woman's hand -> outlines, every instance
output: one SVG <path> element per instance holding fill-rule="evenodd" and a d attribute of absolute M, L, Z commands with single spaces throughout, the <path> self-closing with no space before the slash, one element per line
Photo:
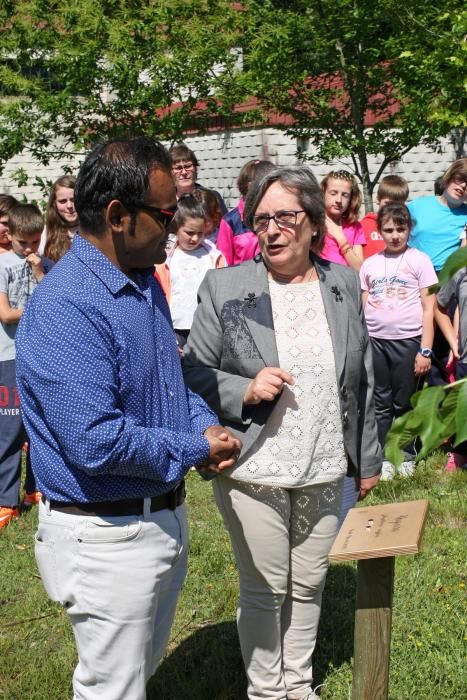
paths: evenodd
<path fill-rule="evenodd" d="M 254 405 L 258 404 L 262 401 L 272 401 L 281 393 L 284 383 L 290 385 L 294 385 L 294 379 L 290 373 L 280 368 L 274 367 L 267 367 L 262 369 L 250 383 L 244 395 L 243 402 L 246 405 Z"/>
<path fill-rule="evenodd" d="M 359 492 L 358 500 L 360 501 L 364 499 L 372 489 L 376 486 L 380 479 L 381 473 L 372 477 L 364 478 L 355 477 L 356 488 Z"/>

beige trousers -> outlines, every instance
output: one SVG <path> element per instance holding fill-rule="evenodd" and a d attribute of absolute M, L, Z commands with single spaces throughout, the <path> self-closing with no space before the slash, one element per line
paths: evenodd
<path fill-rule="evenodd" d="M 328 554 L 337 533 L 342 496 L 343 480 L 293 489 L 288 489 L 249 484 L 221 476 L 212 481 L 218 506 L 230 535 L 240 577 L 240 592 L 237 620 L 241 649 L 248 680 L 248 695 L 250 699 L 298 700 L 306 697 L 311 691 L 312 675 L 312 655 L 315 645 L 320 614 L 321 598 L 328 567 Z"/>

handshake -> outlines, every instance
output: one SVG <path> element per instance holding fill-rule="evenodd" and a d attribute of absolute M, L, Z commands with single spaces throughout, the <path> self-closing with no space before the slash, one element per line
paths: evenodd
<path fill-rule="evenodd" d="M 203 462 L 196 465 L 196 468 L 205 479 L 214 478 L 216 474 L 235 465 L 239 457 L 242 446 L 241 441 L 233 435 L 230 430 L 219 425 L 211 426 L 205 430 L 204 435 L 209 443 L 210 449 L 208 458 Z"/>

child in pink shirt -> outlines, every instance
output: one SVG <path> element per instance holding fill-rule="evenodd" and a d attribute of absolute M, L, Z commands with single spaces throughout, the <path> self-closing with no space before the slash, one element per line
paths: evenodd
<path fill-rule="evenodd" d="M 327 260 L 351 267 L 358 272 L 363 262 L 363 247 L 366 243 L 364 232 L 358 220 L 358 215 L 361 203 L 361 196 L 356 179 L 352 174 L 346 171 L 332 171 L 321 181 L 321 190 L 324 198 L 326 235 L 321 257 Z"/>
<path fill-rule="evenodd" d="M 437 276 L 428 256 L 420 251 L 406 246 L 412 225 L 410 214 L 405 204 L 393 202 L 381 207 L 377 217 L 377 228 L 385 244 L 385 249 L 366 259 L 360 270 L 363 305 L 372 347 L 375 378 L 375 402 L 379 441 L 384 449 L 387 434 L 394 419 L 410 409 L 410 398 L 430 368 L 434 330 L 434 295 L 428 294 L 428 288 L 437 282 Z M 383 478 L 393 475 L 394 468 L 389 462 L 383 462 Z M 410 471 L 409 463 L 405 463 L 403 469 Z"/>
<path fill-rule="evenodd" d="M 253 258 L 259 251 L 259 245 L 257 237 L 244 223 L 243 218 L 246 195 L 253 181 L 263 176 L 275 167 L 271 162 L 257 159 L 249 161 L 241 168 L 237 181 L 237 186 L 241 195 L 241 199 L 236 207 L 224 215 L 220 223 L 216 246 L 223 254 L 228 266 L 235 265 Z"/>

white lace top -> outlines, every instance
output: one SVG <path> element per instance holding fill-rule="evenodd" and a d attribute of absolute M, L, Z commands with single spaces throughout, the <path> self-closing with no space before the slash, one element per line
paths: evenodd
<path fill-rule="evenodd" d="M 347 461 L 344 450 L 336 373 L 330 334 L 318 282 L 292 284 L 282 284 L 270 280 L 269 284 L 280 367 L 291 373 L 295 381 L 293 386 L 286 385 L 266 424 L 254 453 L 231 470 L 229 477 L 243 481 L 291 488 L 321 482 L 333 481 L 346 473 Z"/>

